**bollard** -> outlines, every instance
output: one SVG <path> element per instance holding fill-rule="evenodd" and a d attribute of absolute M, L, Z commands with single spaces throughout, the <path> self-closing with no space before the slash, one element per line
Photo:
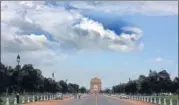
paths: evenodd
<path fill-rule="evenodd" d="M 27 101 L 29 104 L 30 100 L 29 97 L 28 97 Z"/>
<path fill-rule="evenodd" d="M 9 98 L 6 98 L 6 100 L 5 105 L 9 105 Z"/>
<path fill-rule="evenodd" d="M 147 102 L 149 102 L 149 97 L 147 97 Z"/>
<path fill-rule="evenodd" d="M 166 98 L 164 98 L 164 105 L 168 105 L 166 103 Z"/>
<path fill-rule="evenodd" d="M 144 102 L 146 102 L 146 97 L 144 97 Z"/>
<path fill-rule="evenodd" d="M 25 102 L 25 100 L 23 96 L 22 98 L 22 104 L 26 103 Z"/>
<path fill-rule="evenodd" d="M 56 95 L 54 95 L 54 99 L 56 99 Z"/>
<path fill-rule="evenodd" d="M 38 96 L 36 96 L 35 101 L 38 101 Z"/>
<path fill-rule="evenodd" d="M 17 105 L 17 98 L 14 98 L 14 105 Z"/>
<path fill-rule="evenodd" d="M 173 102 L 171 98 L 170 101 L 170 105 L 173 105 Z"/>
<path fill-rule="evenodd" d="M 40 101 L 42 101 L 42 96 L 40 96 Z"/>
<path fill-rule="evenodd" d="M 158 104 L 161 105 L 161 98 L 159 98 L 159 100 Z"/>
<path fill-rule="evenodd" d="M 153 102 L 153 100 L 151 96 L 150 101 L 152 104 Z"/>
<path fill-rule="evenodd" d="M 44 96 L 44 100 L 46 100 L 45 95 Z"/>
<path fill-rule="evenodd" d="M 32 100 L 32 102 L 35 102 L 35 99 L 33 95 Z"/>
<path fill-rule="evenodd" d="M 154 104 L 158 103 L 156 101 L 156 96 L 154 99 Z"/>

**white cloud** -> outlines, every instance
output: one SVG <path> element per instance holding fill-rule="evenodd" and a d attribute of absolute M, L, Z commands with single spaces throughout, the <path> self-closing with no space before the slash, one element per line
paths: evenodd
<path fill-rule="evenodd" d="M 161 57 L 156 57 L 153 61 L 156 63 L 163 63 L 172 64 L 173 62 L 173 60 L 167 59 L 165 59 Z"/>
<path fill-rule="evenodd" d="M 108 49 L 118 51 L 124 51 L 124 52 L 133 50 L 139 46 L 135 43 L 141 38 L 142 32 L 140 28 L 134 27 L 126 27 L 122 28 L 122 30 L 135 32 L 134 34 L 130 34 L 122 33 L 121 35 L 117 35 L 114 31 L 108 29 L 104 29 L 103 24 L 98 22 L 94 21 L 82 16 L 79 12 L 75 11 L 68 11 L 61 7 L 51 7 L 43 4 L 43 2 L 12 2 L 8 3 L 4 1 L 2 4 L 2 12 L 1 10 L 2 17 L 1 21 L 2 29 L 2 35 L 6 41 L 4 42 L 7 44 L 14 42 L 13 45 L 20 47 L 25 50 L 36 50 L 42 48 L 47 48 L 47 45 L 51 45 L 52 42 L 47 39 L 45 35 L 39 35 L 33 34 L 39 31 L 44 31 L 50 33 L 54 38 L 57 42 L 52 44 L 60 49 L 74 49 L 78 50 L 87 49 Z M 11 29 L 9 35 L 5 35 L 7 30 Z M 43 41 L 39 41 L 39 38 L 42 38 Z M 75 22 L 79 22 L 79 23 L 74 25 Z M 11 40 L 7 41 L 11 36 Z M 21 46 L 17 45 L 21 42 Z M 2 49 L 5 50 L 7 49 Z"/>
<path fill-rule="evenodd" d="M 115 51 L 128 52 L 134 50 L 141 50 L 143 45 L 141 43 L 137 43 L 142 36 L 142 30 L 136 27 L 130 27 L 128 26 L 123 28 L 123 30 L 135 32 L 132 34 L 122 33 L 121 35 L 117 35 L 113 30 L 107 29 L 104 28 L 103 24 L 87 18 L 80 14 L 78 11 L 72 10 L 69 11 L 62 7 L 51 6 L 45 5 L 43 1 L 32 1 L 34 2 L 28 1 L 24 2 L 18 1 L 1 1 L 1 45 L 2 62 L 9 65 L 16 65 L 16 61 L 11 59 L 15 59 L 18 53 L 22 56 L 22 63 L 33 63 L 36 67 L 40 68 L 48 75 L 51 70 L 49 72 L 49 67 L 53 66 L 52 70 L 54 70 L 60 67 L 57 62 L 66 59 L 69 55 L 62 53 L 63 51 L 74 50 L 78 52 L 88 50 L 110 50 Z M 49 40 L 49 35 L 54 39 L 55 41 Z"/>
<path fill-rule="evenodd" d="M 157 59 L 156 57 L 154 61 L 156 62 L 160 62 L 164 61 L 164 59 L 160 57 L 157 57 Z"/>
<path fill-rule="evenodd" d="M 96 10 L 107 12 L 122 14 L 130 14 L 139 13 L 145 15 L 155 16 L 164 15 L 178 15 L 178 2 L 176 1 L 117 1 L 98 1 L 97 3 L 95 2 L 84 2 L 86 1 L 80 2 L 82 1 L 78 2 L 75 1 L 71 3 L 72 6 L 79 9 Z"/>

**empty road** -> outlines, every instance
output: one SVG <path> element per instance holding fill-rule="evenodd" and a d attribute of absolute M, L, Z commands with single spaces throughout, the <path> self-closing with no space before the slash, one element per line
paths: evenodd
<path fill-rule="evenodd" d="M 133 105 L 116 99 L 106 97 L 102 95 L 92 96 L 88 95 L 90 96 L 86 96 L 81 99 L 74 99 L 70 101 L 68 101 L 61 103 L 55 105 Z"/>

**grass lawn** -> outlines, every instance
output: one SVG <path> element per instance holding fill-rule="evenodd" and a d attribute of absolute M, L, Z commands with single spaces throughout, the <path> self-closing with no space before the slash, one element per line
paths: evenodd
<path fill-rule="evenodd" d="M 175 100 L 177 100 L 178 96 L 176 95 L 170 95 L 172 96 L 168 96 L 167 98 Z"/>

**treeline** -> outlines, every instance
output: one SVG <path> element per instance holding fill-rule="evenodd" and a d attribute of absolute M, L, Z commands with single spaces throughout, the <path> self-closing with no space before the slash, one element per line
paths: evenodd
<path fill-rule="evenodd" d="M 21 93 L 30 92 L 45 92 L 54 93 L 58 92 L 65 93 L 76 93 L 80 92 L 83 93 L 87 91 L 85 87 L 81 87 L 77 84 L 71 83 L 66 83 L 68 82 L 63 80 L 57 81 L 56 81 L 51 78 L 47 78 L 43 76 L 41 70 L 39 69 L 34 68 L 32 64 L 26 64 L 22 66 L 22 67 L 18 65 L 14 68 L 10 66 L 5 66 L 4 64 L 0 63 L 1 68 L 0 71 L 0 93 L 12 93 L 17 92 Z"/>
<path fill-rule="evenodd" d="M 162 93 L 177 93 L 179 90 L 179 78 L 177 77 L 176 77 L 172 80 L 170 77 L 169 73 L 165 70 L 163 70 L 159 72 L 153 71 L 151 69 L 148 76 L 142 75 L 139 76 L 138 79 L 134 80 L 128 79 L 130 80 L 126 83 L 122 83 L 118 85 L 112 87 L 112 90 L 106 89 L 105 92 L 121 93 L 132 94 L 138 94 L 136 93 L 143 94 L 150 94 L 157 93 L 155 94 Z"/>

